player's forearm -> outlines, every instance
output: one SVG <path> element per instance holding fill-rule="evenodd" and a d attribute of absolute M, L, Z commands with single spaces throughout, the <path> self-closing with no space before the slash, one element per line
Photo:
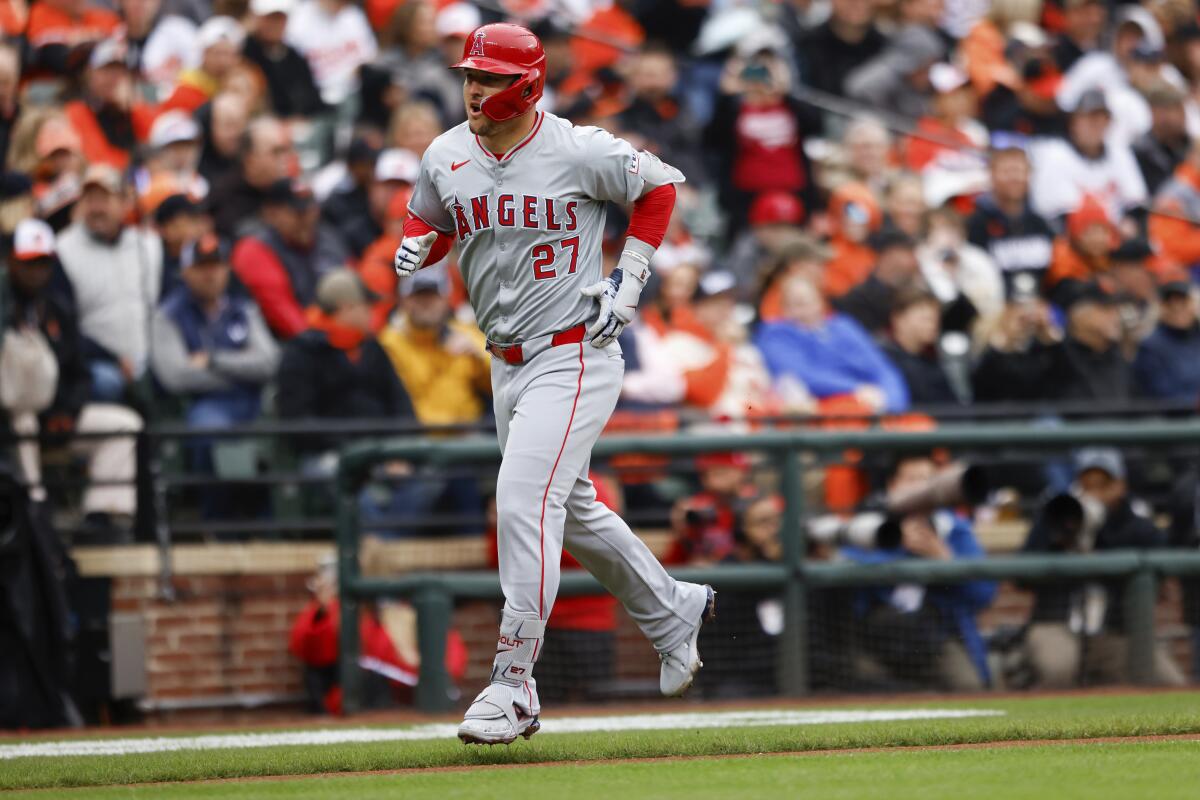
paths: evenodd
<path fill-rule="evenodd" d="M 624 247 L 618 266 L 626 276 L 632 276 L 638 279 L 639 283 L 644 284 L 649 276 L 649 262 L 665 237 L 674 205 L 676 192 L 673 184 L 667 184 L 652 189 L 635 201 Z"/>
<path fill-rule="evenodd" d="M 437 233 L 437 238 L 432 247 L 422 266 L 428 266 L 440 262 L 448 253 L 453 243 L 453 235 L 435 229 L 423 220 L 410 214 L 406 219 L 404 225 L 403 233 L 405 237 L 419 237 L 431 232 Z"/>

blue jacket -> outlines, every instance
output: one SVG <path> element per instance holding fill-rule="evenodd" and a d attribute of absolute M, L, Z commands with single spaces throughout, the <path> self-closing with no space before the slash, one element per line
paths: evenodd
<path fill-rule="evenodd" d="M 1185 330 L 1174 329 L 1160 323 L 1152 333 L 1141 343 L 1134 365 L 1134 371 L 1138 386 L 1143 393 L 1153 398 L 1178 400 L 1191 402 L 1200 397 L 1200 324 Z"/>
<path fill-rule="evenodd" d="M 755 340 L 772 375 L 777 378 L 788 374 L 801 380 L 817 399 L 851 393 L 861 384 L 874 384 L 881 388 L 886 396 L 886 412 L 906 411 L 910 403 L 908 389 L 900 372 L 888 360 L 866 331 L 856 321 L 845 315 L 836 313 L 831 315 L 820 329 L 806 329 L 785 321 L 762 324 Z"/>
<path fill-rule="evenodd" d="M 987 663 L 987 649 L 976 623 L 975 615 L 993 603 L 997 590 L 997 583 L 990 581 L 970 581 L 956 584 L 929 587 L 925 597 L 952 627 L 943 633 L 958 636 L 985 685 L 991 683 Z M 955 559 L 981 558 L 986 555 L 976 538 L 968 520 L 946 512 L 936 512 L 939 516 L 944 514 L 952 520 L 951 528 L 945 540 Z M 886 550 L 868 550 L 846 546 L 840 553 L 849 560 L 859 563 L 874 564 L 886 563 L 912 557 L 904 549 Z M 857 593 L 856 604 L 864 614 L 870 607 L 888 603 L 894 586 L 866 588 Z"/>

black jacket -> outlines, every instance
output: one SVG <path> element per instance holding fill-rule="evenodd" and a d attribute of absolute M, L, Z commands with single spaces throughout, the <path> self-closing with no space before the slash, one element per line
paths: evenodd
<path fill-rule="evenodd" d="M 246 39 L 243 49 L 243 56 L 259 68 L 265 79 L 273 112 L 281 118 L 314 116 L 326 110 L 307 60 L 289 45 L 282 45 L 281 57 L 275 58 L 251 35 Z"/>
<path fill-rule="evenodd" d="M 1166 545 L 1167 537 L 1151 520 L 1136 513 L 1127 499 L 1121 501 L 1117 507 L 1108 511 L 1105 522 L 1097 533 L 1093 551 L 1127 549 L 1160 548 Z M 1053 582 L 1040 582 L 1032 587 L 1035 599 L 1030 621 L 1064 623 L 1069 620 L 1075 596 L 1089 581 L 1057 581 Z M 1043 516 L 1034 524 L 1022 549 L 1025 553 L 1045 553 L 1062 552 L 1059 533 L 1053 530 Z M 1101 582 L 1107 593 L 1107 605 L 1104 623 L 1105 629 L 1112 632 L 1120 632 L 1123 627 L 1123 584 L 1121 580 Z"/>
<path fill-rule="evenodd" d="M 207 201 L 208 206 L 212 214 L 216 230 L 223 238 L 236 239 L 259 221 L 259 216 L 265 197 L 265 191 L 248 184 L 240 168 L 234 172 L 226 174 L 222 180 L 213 186 Z"/>
<path fill-rule="evenodd" d="M 873 336 L 878 337 L 889 328 L 892 308 L 895 296 L 895 289 L 880 281 L 874 273 L 859 285 L 833 302 L 834 307 L 839 311 L 852 317 Z"/>
<path fill-rule="evenodd" d="M 1027 202 L 1020 216 L 1010 217 L 1004 213 L 990 194 L 979 197 L 973 212 L 967 222 L 967 238 L 970 243 L 987 251 L 1008 283 L 1014 275 L 1024 272 L 1034 274 L 1040 283 L 1041 277 L 1049 266 L 1053 249 L 1054 233 L 1047 220 L 1035 213 Z"/>
<path fill-rule="evenodd" d="M 861 42 L 855 43 L 845 42 L 834 33 L 830 22 L 826 21 L 810 31 L 799 40 L 797 51 L 800 55 L 801 79 L 806 86 L 842 97 L 846 96 L 843 85 L 845 77 L 855 69 L 881 53 L 887 43 L 886 37 L 873 25 Z"/>
<path fill-rule="evenodd" d="M 901 372 L 908 387 L 911 405 L 916 408 L 934 406 L 957 405 L 960 401 L 953 389 L 935 351 L 921 354 L 912 354 L 901 348 L 893 341 L 886 341 L 882 347 L 884 354 Z"/>
<path fill-rule="evenodd" d="M 333 346 L 323 331 L 311 329 L 288 341 L 284 347 L 278 377 L 278 413 L 282 419 L 326 419 L 415 418 L 411 401 L 386 353 L 374 338 L 366 338 L 360 346 L 357 359 L 353 360 L 344 351 Z M 311 452 L 333 449 L 344 443 L 344 437 L 314 435 L 301 438 L 300 449 Z"/>
<path fill-rule="evenodd" d="M 1189 144 L 1186 135 L 1181 141 L 1174 143 L 1165 142 L 1154 137 L 1151 132 L 1147 132 L 1133 142 L 1131 146 L 1141 172 L 1146 183 L 1149 194 L 1152 198 L 1157 191 L 1174 173 L 1176 169 L 1186 156 Z"/>
<path fill-rule="evenodd" d="M 648 149 L 676 168 L 683 172 L 690 184 L 703 185 L 706 181 L 706 173 L 698 154 L 700 150 L 700 129 L 681 104 L 672 99 L 655 104 L 636 97 L 617 117 L 622 129 L 636 132 L 648 141 Z"/>
<path fill-rule="evenodd" d="M 347 185 L 341 186 L 330 195 L 322 205 L 321 211 L 322 219 L 356 258 L 360 258 L 368 247 L 382 235 L 383 231 L 371 213 L 367 191 L 347 180 Z"/>
<path fill-rule="evenodd" d="M 1036 343 L 1027 350 L 1019 353 L 1004 353 L 989 347 L 985 350 L 972 375 L 975 402 L 1021 402 L 1048 400 L 1079 401 L 1093 400 L 1115 402 L 1129 400 L 1135 396 L 1135 385 L 1132 367 L 1116 345 L 1099 353 L 1068 337 L 1063 341 L 1049 346 Z"/>

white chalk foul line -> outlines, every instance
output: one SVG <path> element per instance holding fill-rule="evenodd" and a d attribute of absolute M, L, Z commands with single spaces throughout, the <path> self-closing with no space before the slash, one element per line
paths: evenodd
<path fill-rule="evenodd" d="M 0 746 L 0 760 L 28 757 L 60 757 L 122 755 L 167 752 L 254 748 L 299 745 L 315 745 L 447 739 L 456 737 L 456 724 L 428 724 L 407 728 L 342 728 L 238 734 L 172 737 L 108 739 L 77 739 Z M 718 728 L 900 721 L 1002 716 L 1004 711 L 969 709 L 890 709 L 886 710 L 744 711 L 544 718 L 541 734 Z"/>

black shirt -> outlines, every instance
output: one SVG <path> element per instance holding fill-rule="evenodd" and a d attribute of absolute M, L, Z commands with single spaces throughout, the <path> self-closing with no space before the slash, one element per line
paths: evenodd
<path fill-rule="evenodd" d="M 873 25 L 858 43 L 849 43 L 838 37 L 833 30 L 831 22 L 827 20 L 801 37 L 797 49 L 800 56 L 802 80 L 808 87 L 840 96 L 845 96 L 843 85 L 845 77 L 857 67 L 877 56 L 885 48 L 887 38 Z"/>
<path fill-rule="evenodd" d="M 980 197 L 967 223 L 967 238 L 970 243 L 987 251 L 998 267 L 1007 285 L 1014 276 L 1023 272 L 1032 273 L 1039 281 L 1051 262 L 1054 233 L 1047 220 L 1035 213 L 1027 202 L 1019 216 L 1010 217 L 998 207 L 993 197 L 989 194 Z"/>

